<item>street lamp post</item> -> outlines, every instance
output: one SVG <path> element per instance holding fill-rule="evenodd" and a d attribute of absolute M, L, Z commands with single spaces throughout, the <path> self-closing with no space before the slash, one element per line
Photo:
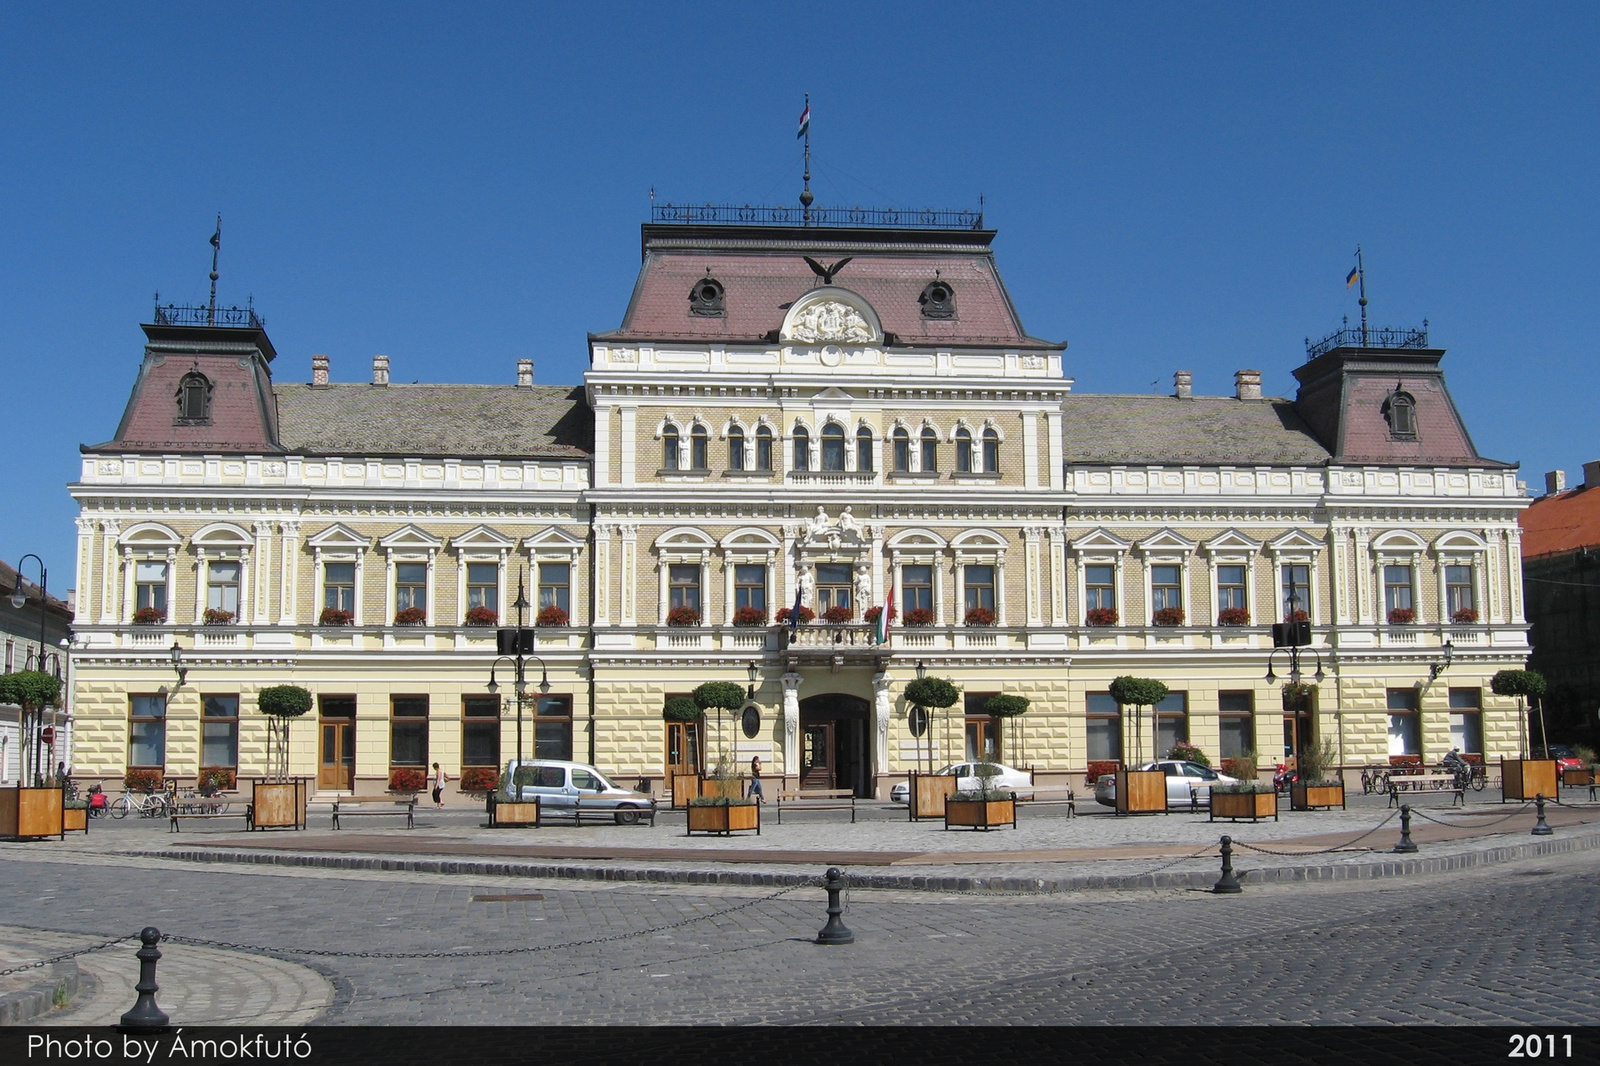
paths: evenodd
<path fill-rule="evenodd" d="M 496 667 L 503 661 L 510 661 L 514 667 L 514 684 L 517 711 L 516 720 L 517 751 L 516 766 L 520 772 L 524 748 L 522 722 L 523 705 L 526 694 L 525 663 L 531 659 L 539 664 L 541 669 L 540 694 L 547 694 L 550 689 L 547 666 L 541 657 L 531 654 L 536 640 L 536 631 L 525 626 L 525 615 L 529 605 L 525 597 L 523 581 L 519 576 L 517 600 L 511 605 L 517 609 L 517 626 L 513 628 L 502 628 L 497 631 L 497 649 L 500 653 L 491 665 L 491 672 L 487 690 L 496 695 L 500 689 L 495 676 Z M 512 784 L 516 784 L 514 771 Z"/>
<path fill-rule="evenodd" d="M 25 607 L 27 599 L 23 586 L 22 565 L 30 558 L 34 559 L 39 569 L 39 601 L 40 627 L 36 667 L 42 673 L 45 669 L 46 629 L 47 625 L 47 571 L 41 558 L 36 554 L 28 553 L 21 558 L 16 568 L 16 584 L 10 599 L 13 608 L 20 610 Z M 37 718 L 33 725 L 33 767 L 35 779 L 38 779 L 42 744 L 42 707 L 34 711 Z M 22 740 L 24 756 L 27 750 L 27 738 L 23 736 Z M 23 779 L 23 775 L 19 775 L 19 781 Z"/>

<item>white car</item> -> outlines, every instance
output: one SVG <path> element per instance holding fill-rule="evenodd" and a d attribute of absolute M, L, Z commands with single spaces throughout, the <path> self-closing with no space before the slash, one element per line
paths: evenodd
<path fill-rule="evenodd" d="M 1162 770 L 1166 775 L 1167 807 L 1188 807 L 1193 802 L 1206 806 L 1210 803 L 1211 786 L 1237 784 L 1238 780 L 1196 763 L 1179 760 L 1166 759 L 1149 763 L 1136 768 L 1140 770 Z M 1096 780 L 1095 798 L 1098 803 L 1111 807 L 1116 807 L 1116 775 L 1103 775 Z"/>
<path fill-rule="evenodd" d="M 989 788 L 1010 791 L 1017 791 L 1020 798 L 1031 798 L 1034 783 L 1030 774 L 999 763 L 989 763 L 998 770 L 989 782 Z M 984 785 L 976 770 L 978 763 L 964 762 L 946 766 L 935 772 L 935 776 L 956 776 L 957 780 L 957 791 L 976 791 Z M 909 782 L 900 782 L 891 787 L 890 798 L 893 803 L 909 803 Z"/>
<path fill-rule="evenodd" d="M 650 809 L 655 801 L 649 796 L 617 786 L 592 765 L 558 760 L 524 760 L 520 764 L 514 759 L 507 762 L 504 781 L 519 783 L 507 786 L 506 793 L 513 800 L 529 800 L 538 795 L 542 807 L 569 809 L 580 803 L 580 811 L 612 815 L 618 825 L 637 824 L 641 812 Z"/>

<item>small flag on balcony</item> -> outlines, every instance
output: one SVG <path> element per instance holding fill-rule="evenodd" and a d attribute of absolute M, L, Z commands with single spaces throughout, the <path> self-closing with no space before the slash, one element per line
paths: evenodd
<path fill-rule="evenodd" d="M 800 117 L 797 135 L 797 139 L 805 136 L 809 129 L 810 117 L 810 112 L 809 103 L 807 103 Z"/>
<path fill-rule="evenodd" d="M 791 638 L 797 633 L 798 626 L 800 623 L 800 613 L 802 606 L 802 598 L 803 590 L 797 589 L 795 600 L 790 615 L 789 622 Z"/>
<path fill-rule="evenodd" d="M 888 588 L 885 601 L 875 624 L 875 643 L 880 644 L 887 643 L 889 625 L 894 612 L 894 588 L 891 580 Z"/>

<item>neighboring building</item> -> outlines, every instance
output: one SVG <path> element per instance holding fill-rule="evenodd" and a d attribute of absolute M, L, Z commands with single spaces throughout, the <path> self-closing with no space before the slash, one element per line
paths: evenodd
<path fill-rule="evenodd" d="M 41 642 L 40 588 L 31 581 L 21 580 L 25 603 L 19 610 L 10 602 L 19 584 L 18 572 L 9 564 L 0 561 L 0 635 L 4 640 L 3 672 L 40 669 L 65 679 L 69 671 L 68 653 L 63 644 L 71 634 L 72 609 L 69 602 L 48 595 L 43 618 L 43 646 Z M 17 783 L 22 768 L 20 707 L 0 703 L 0 785 Z M 47 714 L 45 720 L 58 731 L 53 749 L 58 761 L 72 762 L 70 700 L 64 690 L 61 705 Z M 45 765 L 44 753 L 41 747 L 40 765 Z"/>
<path fill-rule="evenodd" d="M 533 607 L 561 606 L 571 624 L 542 626 L 537 650 L 551 689 L 528 704 L 527 751 L 590 760 L 621 777 L 659 783 L 668 770 L 760 754 L 773 774 L 874 795 L 909 768 L 982 752 L 1065 776 L 1101 759 L 1142 760 L 1184 738 L 1221 757 L 1256 749 L 1268 761 L 1327 735 L 1350 766 L 1411 752 L 1435 761 L 1453 745 L 1492 756 L 1516 751 L 1515 706 L 1488 693 L 1487 678 L 1524 661 L 1515 469 L 1476 454 L 1424 333 L 1342 331 L 1310 350 L 1295 400 L 1262 397 L 1258 371 L 1239 371 L 1232 396 L 1196 396 L 1184 371 L 1171 397 L 1077 394 L 1063 372 L 1065 344 L 1030 337 L 1009 298 L 980 217 L 916 213 L 916 225 L 754 223 L 750 209 L 658 210 L 643 230 L 643 266 L 619 328 L 593 335 L 583 388 L 535 386 L 526 360 L 515 386 L 388 385 L 388 358 L 375 357 L 372 385 L 328 385 L 326 357 L 313 356 L 310 384 L 273 381 L 274 349 L 253 313 L 213 326 L 203 310 L 158 309 L 129 408 L 113 440 L 84 449 L 79 528 L 81 768 L 118 776 L 129 762 L 189 777 L 205 764 L 260 771 L 266 729 L 253 700 L 260 687 L 292 681 L 318 694 L 317 727 L 296 726 L 292 761 L 324 789 L 376 789 L 401 766 L 495 766 L 514 751 L 518 716 L 485 691 L 496 650 L 491 629 L 465 624 L 480 605 L 504 625 L 520 579 Z M 1314 699 L 1286 707 L 1279 684 L 1266 681 L 1271 621 L 1303 609 L 1314 626 L 1304 673 L 1319 660 L 1328 676 Z M 685 726 L 662 721 L 663 701 L 713 679 L 744 683 L 751 667 L 761 719 L 751 735 L 730 719 Z M 902 693 L 918 666 L 957 682 L 965 701 L 914 738 Z M 1153 714 L 1119 710 L 1106 691 L 1122 673 L 1161 678 L 1174 692 Z M 992 720 L 982 705 L 1000 691 L 1033 701 L 1023 719 Z M 896 621 L 880 645 L 865 617 L 892 592 Z M 846 623 L 774 624 L 794 603 Z M 176 640 L 189 675 L 179 688 L 166 651 Z"/>
<path fill-rule="evenodd" d="M 1549 687 L 1544 702 L 1545 723 L 1553 740 L 1584 741 L 1592 746 L 1600 736 L 1596 716 L 1600 709 L 1600 461 L 1583 464 L 1584 483 L 1567 491 L 1564 471 L 1546 474 L 1546 495 L 1534 501 L 1521 515 L 1524 582 L 1533 649 L 1529 665 L 1544 674 Z"/>

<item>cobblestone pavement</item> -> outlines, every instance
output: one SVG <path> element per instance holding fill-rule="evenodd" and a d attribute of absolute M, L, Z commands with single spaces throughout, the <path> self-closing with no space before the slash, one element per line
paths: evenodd
<path fill-rule="evenodd" d="M 0 887 L 10 925 L 83 936 L 126 933 L 148 923 L 185 936 L 273 949 L 246 955 L 163 944 L 161 1003 L 183 1025 L 203 983 L 213 989 L 207 1020 L 264 1022 L 259 1003 L 217 984 L 221 971 L 269 965 L 271 955 L 318 971 L 337 990 L 321 1018 L 332 1023 L 489 1023 L 718 1022 L 735 1024 L 1385 1022 L 1584 1024 L 1600 1013 L 1600 936 L 1590 919 L 1600 904 L 1600 855 L 1590 850 L 1427 879 L 1254 887 L 1232 898 L 1181 890 L 1051 895 L 938 895 L 856 890 L 845 915 L 858 943 L 825 949 L 809 942 L 824 921 L 822 891 L 806 886 L 776 897 L 768 890 L 269 868 L 203 867 L 164 859 L 82 855 L 66 864 L 40 848 L 5 851 Z M 103 991 L 83 1007 L 84 1019 L 126 1010 L 133 996 Z M 389 959 L 288 953 L 291 948 L 330 952 L 440 953 L 442 957 Z M 105 967 L 97 954 L 80 964 Z"/>

